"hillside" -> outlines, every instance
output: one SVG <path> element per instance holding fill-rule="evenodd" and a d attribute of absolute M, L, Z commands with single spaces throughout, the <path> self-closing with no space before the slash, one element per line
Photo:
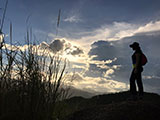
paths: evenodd
<path fill-rule="evenodd" d="M 90 98 L 94 96 L 95 96 L 95 94 L 82 90 L 78 89 L 74 87 L 70 87 L 69 94 L 72 96 L 70 97 L 81 96 L 85 98 Z"/>
<path fill-rule="evenodd" d="M 150 93 L 145 93 L 144 97 L 141 101 L 140 99 L 135 101 L 131 100 L 127 100 L 129 96 L 129 93 L 127 92 L 123 92 L 121 93 L 111 94 L 95 96 L 89 99 L 85 99 L 81 97 L 74 97 L 66 101 L 66 102 L 69 106 L 71 112 L 71 108 L 72 110 L 71 114 L 69 114 L 62 120 L 152 120 L 156 118 L 158 120 L 160 119 L 160 96 L 156 94 Z"/>

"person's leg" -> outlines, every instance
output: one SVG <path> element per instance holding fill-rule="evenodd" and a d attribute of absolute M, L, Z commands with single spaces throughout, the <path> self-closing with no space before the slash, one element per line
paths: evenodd
<path fill-rule="evenodd" d="M 130 91 L 132 95 L 136 95 L 136 86 L 135 81 L 136 77 L 134 73 L 134 71 L 132 71 L 130 79 Z"/>
<path fill-rule="evenodd" d="M 143 85 L 142 80 L 141 73 L 140 71 L 137 75 L 137 79 L 136 77 L 137 81 L 138 88 L 139 94 L 141 96 L 142 96 L 144 92 L 143 89 Z"/>

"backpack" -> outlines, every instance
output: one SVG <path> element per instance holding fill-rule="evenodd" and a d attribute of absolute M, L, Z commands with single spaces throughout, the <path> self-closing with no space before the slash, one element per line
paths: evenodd
<path fill-rule="evenodd" d="M 141 63 L 143 67 L 148 61 L 146 56 L 142 53 L 141 59 Z"/>

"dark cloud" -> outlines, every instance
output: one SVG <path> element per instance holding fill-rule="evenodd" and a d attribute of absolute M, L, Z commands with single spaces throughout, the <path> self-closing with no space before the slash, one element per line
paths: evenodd
<path fill-rule="evenodd" d="M 91 45 L 92 49 L 90 50 L 89 55 L 96 55 L 98 56 L 93 59 L 96 60 L 98 59 L 99 60 L 104 60 L 113 59 L 117 56 L 116 53 L 117 55 L 117 50 L 115 48 L 110 42 L 99 40 L 101 41 L 96 42 Z"/>
<path fill-rule="evenodd" d="M 76 46 L 74 46 L 75 50 L 71 51 L 71 55 L 79 55 L 84 53 L 82 49 L 81 49 Z"/>
<path fill-rule="evenodd" d="M 63 40 L 55 40 L 49 44 L 49 48 L 55 53 L 60 52 L 58 51 L 63 50 L 65 41 Z"/>
<path fill-rule="evenodd" d="M 69 54 L 74 55 L 72 56 L 84 54 L 83 50 L 77 46 L 73 46 L 71 43 L 67 42 L 64 40 L 54 40 L 49 44 L 48 44 L 45 42 L 43 42 L 39 45 L 41 49 L 47 49 L 54 53 L 60 52 L 64 53 L 62 52 L 67 52 L 67 54 Z"/>

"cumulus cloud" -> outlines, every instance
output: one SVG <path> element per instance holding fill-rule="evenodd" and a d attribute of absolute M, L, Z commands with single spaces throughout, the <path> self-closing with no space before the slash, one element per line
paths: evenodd
<path fill-rule="evenodd" d="M 97 57 L 97 54 L 95 57 L 94 54 L 91 61 L 88 62 L 92 64 L 93 64 L 93 63 L 97 65 L 101 65 L 110 64 L 114 61 L 118 60 L 115 58 L 113 60 L 109 59 L 108 60 L 104 60 L 98 61 L 100 60 L 95 60 L 93 59 Z"/>
<path fill-rule="evenodd" d="M 156 22 L 151 21 L 151 22 L 146 24 L 146 25 L 140 27 L 134 32 L 136 33 L 147 32 L 160 31 L 160 21 L 154 21 Z"/>
<path fill-rule="evenodd" d="M 22 45 L 24 46 L 16 45 L 11 45 L 6 43 L 3 45 L 3 49 L 7 48 L 9 50 L 18 51 L 22 50 L 20 51 L 24 51 L 28 49 L 30 47 L 27 45 Z M 35 45 L 31 45 L 33 49 L 34 48 L 37 47 Z"/>
<path fill-rule="evenodd" d="M 63 20 L 66 22 L 72 22 L 70 23 L 74 22 L 77 23 L 83 21 L 78 17 L 80 16 L 74 15 L 72 16 L 70 16 Z"/>
<path fill-rule="evenodd" d="M 116 55 L 118 52 L 113 45 L 109 42 L 102 40 L 100 40 L 96 42 L 91 45 L 92 49 L 89 51 L 89 55 L 97 55 L 97 57 L 93 58 L 96 59 L 97 59 L 98 56 L 99 59 L 100 60 L 106 60 L 115 59 L 116 57 Z"/>
<path fill-rule="evenodd" d="M 123 90 L 128 90 L 128 85 L 122 82 L 118 82 L 114 80 L 108 80 L 98 77 L 83 77 L 84 80 L 83 81 L 75 82 L 74 81 L 74 86 L 79 89 L 83 89 L 81 90 L 86 89 L 84 90 L 88 89 L 87 90 L 89 89 L 91 93 L 92 92 L 94 91 L 103 93 L 116 92 Z"/>
<path fill-rule="evenodd" d="M 66 75 L 66 80 L 70 82 L 70 81 L 73 82 L 79 82 L 84 80 L 83 77 L 83 75 L 77 72 L 70 72 L 70 73 Z"/>
<path fill-rule="evenodd" d="M 59 51 L 63 50 L 64 45 L 65 41 L 63 40 L 55 40 L 53 41 L 49 44 L 49 48 L 55 53 L 59 52 Z"/>
<path fill-rule="evenodd" d="M 51 51 L 49 52 L 57 53 L 59 52 L 63 55 L 74 55 L 72 56 L 80 55 L 84 54 L 83 50 L 77 46 L 73 44 L 72 43 L 67 41 L 68 40 L 62 39 L 55 39 L 57 40 L 53 40 L 51 43 L 47 44 L 46 42 L 43 42 L 39 45 L 41 49 L 46 49 Z"/>
<path fill-rule="evenodd" d="M 85 3 L 87 1 L 76 1 L 77 6 L 76 4 L 76 6 L 73 5 L 70 11 L 67 12 L 68 15 L 67 16 L 63 21 L 73 23 L 77 23 L 82 22 L 81 15 L 81 11 L 82 7 Z"/>
<path fill-rule="evenodd" d="M 49 47 L 49 45 L 45 42 L 43 42 L 38 46 L 42 49 L 48 49 Z"/>
<path fill-rule="evenodd" d="M 114 73 L 114 70 L 113 69 L 109 69 L 105 72 L 104 77 L 108 78 L 112 78 L 108 76 Z"/>
<path fill-rule="evenodd" d="M 74 56 L 77 55 L 83 54 L 84 53 L 82 49 L 78 48 L 77 46 L 73 46 L 73 49 L 71 51 L 69 48 L 68 54 L 70 54 Z"/>

